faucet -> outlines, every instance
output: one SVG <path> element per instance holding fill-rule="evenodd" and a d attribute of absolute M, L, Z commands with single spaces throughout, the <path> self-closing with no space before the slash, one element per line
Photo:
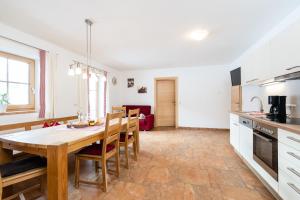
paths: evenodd
<path fill-rule="evenodd" d="M 257 96 L 253 96 L 255 97 L 252 97 L 250 101 L 252 102 L 254 99 L 258 99 L 260 103 L 260 112 L 263 113 L 264 112 L 263 105 L 261 98 Z"/>

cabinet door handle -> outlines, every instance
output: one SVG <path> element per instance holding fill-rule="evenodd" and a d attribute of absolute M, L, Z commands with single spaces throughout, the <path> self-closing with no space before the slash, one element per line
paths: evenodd
<path fill-rule="evenodd" d="M 256 78 L 251 80 L 246 81 L 246 83 L 250 83 L 260 79 Z"/>
<path fill-rule="evenodd" d="M 294 169 L 290 167 L 287 167 L 288 170 L 299 177 L 300 177 L 300 173 Z"/>
<path fill-rule="evenodd" d="M 238 126 L 238 124 L 236 123 L 232 123 L 236 126 Z"/>
<path fill-rule="evenodd" d="M 300 140 L 296 138 L 289 136 L 287 136 L 287 138 L 293 141 L 300 143 Z"/>
<path fill-rule="evenodd" d="M 272 142 L 272 140 L 262 136 L 254 132 L 253 133 L 254 135 L 267 142 Z"/>
<path fill-rule="evenodd" d="M 300 195 L 300 189 L 292 183 L 287 183 L 292 189 Z"/>
<path fill-rule="evenodd" d="M 294 69 L 299 68 L 300 66 L 295 66 L 291 67 L 285 69 L 288 70 L 288 71 Z"/>
<path fill-rule="evenodd" d="M 292 152 L 288 152 L 286 153 L 293 157 L 299 160 L 300 160 L 300 156 L 299 156 Z"/>

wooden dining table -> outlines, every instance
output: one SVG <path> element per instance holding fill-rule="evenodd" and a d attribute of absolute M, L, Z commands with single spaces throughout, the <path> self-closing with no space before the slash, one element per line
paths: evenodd
<path fill-rule="evenodd" d="M 0 135 L 0 164 L 4 163 L 11 159 L 12 155 L 12 150 L 22 151 L 28 153 L 42 156 L 47 158 L 47 190 L 49 200 L 64 200 L 68 199 L 68 154 L 75 152 L 82 148 L 102 139 L 105 129 L 105 125 L 88 127 L 79 129 L 69 128 L 65 125 L 61 125 L 53 127 L 36 129 L 32 130 Z M 122 118 L 122 131 L 126 131 L 127 127 L 127 118 Z M 138 129 L 133 133 L 137 140 L 138 152 L 139 150 L 139 130 Z"/>

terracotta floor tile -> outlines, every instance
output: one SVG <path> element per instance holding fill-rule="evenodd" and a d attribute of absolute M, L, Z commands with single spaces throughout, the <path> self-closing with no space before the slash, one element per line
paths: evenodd
<path fill-rule="evenodd" d="M 104 193 L 100 187 L 96 186 L 81 184 L 78 190 L 74 188 L 74 155 L 69 155 L 69 200 L 96 200 L 100 199 L 109 200 L 215 200 L 274 200 L 272 196 L 263 185 L 247 167 L 237 155 L 229 143 L 229 135 L 227 131 L 186 130 L 182 129 L 177 130 L 168 128 L 163 130 L 157 130 L 149 132 L 140 131 L 141 149 L 137 162 L 134 160 L 131 154 L 129 170 L 124 168 L 124 156 L 121 154 L 122 162 L 121 169 L 119 178 L 115 177 L 113 173 L 109 173 L 108 192 Z M 90 180 L 102 180 L 101 173 L 95 174 L 93 161 L 81 162 L 81 177 Z M 109 168 L 114 171 L 114 163 L 109 163 Z M 25 195 L 29 198 L 34 196 L 33 193 Z M 38 199 L 46 199 L 44 196 Z"/>
<path fill-rule="evenodd" d="M 179 180 L 184 183 L 195 185 L 208 185 L 210 184 L 208 172 L 207 170 L 202 170 L 198 168 L 190 168 L 183 167 L 179 168 L 177 173 L 178 177 Z"/>
<path fill-rule="evenodd" d="M 222 189 L 221 190 L 224 200 L 264 200 L 264 197 L 261 196 L 260 193 L 254 190 L 251 190 L 247 188 L 244 188 L 232 186 L 224 186 L 220 188 Z"/>
<path fill-rule="evenodd" d="M 171 176 L 169 169 L 165 167 L 152 167 L 147 174 L 145 180 L 145 182 L 150 183 L 165 184 L 170 182 L 171 178 L 170 176 Z"/>

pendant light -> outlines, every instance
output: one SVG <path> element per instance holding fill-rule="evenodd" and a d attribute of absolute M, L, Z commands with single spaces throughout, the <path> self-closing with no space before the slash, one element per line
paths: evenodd
<path fill-rule="evenodd" d="M 75 70 L 75 74 L 77 75 L 80 75 L 82 71 L 81 66 L 80 68 L 80 64 L 78 61 L 77 66 Z"/>
<path fill-rule="evenodd" d="M 75 74 L 74 70 L 72 65 L 70 65 L 68 71 L 68 75 L 70 76 L 74 76 Z"/>

